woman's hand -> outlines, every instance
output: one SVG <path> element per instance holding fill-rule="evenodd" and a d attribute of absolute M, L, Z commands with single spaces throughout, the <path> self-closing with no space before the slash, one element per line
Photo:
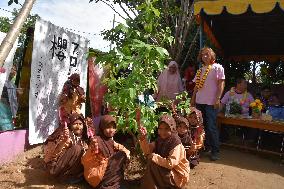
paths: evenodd
<path fill-rule="evenodd" d="M 194 88 L 193 95 L 192 95 L 190 103 L 191 107 L 195 107 L 196 105 L 196 99 L 197 87 L 195 86 Z"/>
<path fill-rule="evenodd" d="M 214 105 L 214 108 L 218 110 L 219 110 L 221 105 L 220 100 L 221 99 L 217 99 Z"/>
<path fill-rule="evenodd" d="M 190 105 L 191 107 L 195 107 L 196 105 L 195 100 L 191 100 Z"/>

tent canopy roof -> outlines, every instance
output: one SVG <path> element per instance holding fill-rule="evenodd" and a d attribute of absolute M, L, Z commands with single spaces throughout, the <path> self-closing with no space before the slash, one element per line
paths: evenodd
<path fill-rule="evenodd" d="M 194 13 L 198 21 L 203 21 L 203 28 L 214 45 L 218 48 L 225 58 L 237 60 L 243 60 L 247 61 L 251 60 L 262 61 L 277 61 L 281 60 L 284 61 L 284 0 L 246 0 L 216 0 L 214 1 L 199 1 L 194 4 Z"/>

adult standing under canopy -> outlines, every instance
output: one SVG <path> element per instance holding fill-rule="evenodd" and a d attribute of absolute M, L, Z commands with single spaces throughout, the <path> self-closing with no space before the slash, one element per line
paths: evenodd
<path fill-rule="evenodd" d="M 178 69 L 178 65 L 175 61 L 171 61 L 166 69 L 159 75 L 158 80 L 158 92 L 156 97 L 157 99 L 157 101 L 161 101 L 164 99 L 166 99 L 175 100 L 176 96 L 182 92 L 184 91 L 184 90 L 180 74 Z"/>
<path fill-rule="evenodd" d="M 205 132 L 206 137 L 205 142 L 205 146 L 206 150 L 211 150 L 211 160 L 215 161 L 219 159 L 219 135 L 218 130 L 216 124 L 217 115 L 220 104 L 220 99 L 224 89 L 224 82 L 225 78 L 224 69 L 221 65 L 215 62 L 216 58 L 214 51 L 211 48 L 205 47 L 200 50 L 198 57 L 199 61 L 203 62 L 203 66 L 198 70 L 196 75 L 193 81 L 196 83 L 191 101 L 191 106 L 194 106 L 202 112 L 204 120 Z"/>

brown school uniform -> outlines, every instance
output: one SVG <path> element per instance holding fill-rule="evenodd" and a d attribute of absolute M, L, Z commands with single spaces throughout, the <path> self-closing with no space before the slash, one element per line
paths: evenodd
<path fill-rule="evenodd" d="M 141 148 L 144 154 L 147 155 L 152 153 L 152 158 L 148 162 L 146 172 L 143 178 L 141 188 L 153 189 L 156 188 L 180 188 L 184 186 L 189 180 L 189 171 L 190 173 L 189 163 L 186 157 L 186 153 L 184 148 L 176 132 L 172 132 L 172 136 L 165 140 L 158 139 L 152 143 L 148 143 L 146 139 L 142 140 L 139 140 Z M 160 122 L 165 121 L 174 131 L 175 127 L 175 123 L 172 117 L 165 115 L 161 118 Z"/>
<path fill-rule="evenodd" d="M 83 177 L 83 167 L 81 163 L 81 158 L 87 146 L 88 137 L 87 136 L 87 129 L 85 124 L 84 126 L 84 130 L 83 134 L 81 138 L 75 136 L 69 128 L 61 125 L 54 131 L 54 133 L 49 136 L 44 145 L 44 161 L 46 164 L 47 169 L 51 175 L 64 182 L 70 182 L 82 179 Z M 79 119 L 84 123 L 84 119 L 82 115 L 75 113 L 70 116 L 70 125 Z"/>
<path fill-rule="evenodd" d="M 113 117 L 108 115 L 102 116 L 100 127 L 99 127 L 101 131 L 99 135 L 95 137 L 97 140 L 99 148 L 99 152 L 96 152 L 92 144 L 82 158 L 82 163 L 84 166 L 84 175 L 87 182 L 92 186 L 98 189 L 102 189 L 106 188 L 111 189 L 119 189 L 121 183 L 123 179 L 123 165 L 125 164 L 127 156 L 129 159 L 130 151 L 120 144 L 115 142 L 112 138 L 108 138 L 104 136 L 102 130 L 110 123 L 116 121 Z"/>
<path fill-rule="evenodd" d="M 189 126 L 189 123 L 187 119 L 181 116 L 177 115 L 174 117 L 177 125 L 181 125 L 180 124 L 184 123 L 187 128 L 188 128 L 188 132 L 187 132 L 184 134 L 178 134 L 178 136 L 179 136 L 182 143 L 186 150 L 187 158 L 189 160 L 190 160 L 190 156 L 189 152 L 192 142 L 191 134 L 189 128 L 190 130 Z"/>

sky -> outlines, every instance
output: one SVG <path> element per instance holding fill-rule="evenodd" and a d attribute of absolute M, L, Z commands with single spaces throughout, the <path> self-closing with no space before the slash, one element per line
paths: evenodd
<path fill-rule="evenodd" d="M 77 31 L 71 31 L 84 36 L 90 40 L 90 47 L 104 51 L 108 51 L 110 47 L 110 41 L 105 41 L 101 35 L 101 31 L 112 28 L 114 15 L 115 13 L 112 9 L 103 3 L 89 3 L 89 0 L 37 0 L 32 9 L 32 14 L 37 14 L 43 19 L 63 28 L 70 28 Z M 0 0 L 0 16 L 4 16 L 11 17 L 11 13 L 3 10 L 4 9 L 10 11 L 12 11 L 14 7 L 18 9 L 22 7 L 14 3 L 10 6 L 8 6 L 8 0 Z M 116 24 L 120 22 L 125 22 L 122 18 L 116 14 L 115 18 Z M 125 15 L 118 5 L 114 8 L 121 14 L 125 17 Z M 19 0 L 19 3 L 23 4 L 25 0 Z"/>

